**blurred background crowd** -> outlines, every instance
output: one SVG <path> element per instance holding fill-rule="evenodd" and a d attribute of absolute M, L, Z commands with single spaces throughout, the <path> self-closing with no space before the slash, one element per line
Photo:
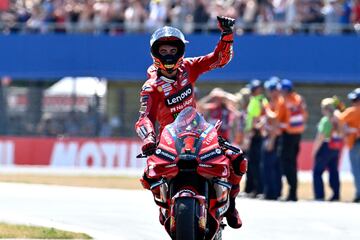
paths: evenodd
<path fill-rule="evenodd" d="M 216 16 L 221 15 L 228 16 L 236 19 L 237 33 L 280 34 L 308 33 L 325 34 L 353 33 L 360 30 L 360 0 L 213 0 L 90 0 L 0 0 L 0 31 L 7 33 L 21 32 L 40 33 L 50 32 L 63 33 L 76 32 L 89 33 L 121 34 L 125 32 L 152 32 L 157 28 L 166 24 L 182 29 L 186 33 L 196 33 L 217 31 L 216 22 Z"/>

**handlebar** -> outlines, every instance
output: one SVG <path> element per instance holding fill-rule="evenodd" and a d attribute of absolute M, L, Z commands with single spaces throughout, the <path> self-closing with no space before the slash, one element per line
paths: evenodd
<path fill-rule="evenodd" d="M 220 146 L 232 151 L 236 153 L 241 153 L 242 151 L 238 148 L 232 145 L 222 137 L 220 136 L 218 136 L 218 141 Z"/>

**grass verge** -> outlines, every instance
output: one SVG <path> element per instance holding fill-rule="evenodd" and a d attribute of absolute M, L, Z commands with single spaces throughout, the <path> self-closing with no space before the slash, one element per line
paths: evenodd
<path fill-rule="evenodd" d="M 4 239 L 5 238 L 40 239 L 92 239 L 90 236 L 85 234 L 59 230 L 54 228 L 39 227 L 35 226 L 21 225 L 17 225 L 2 223 L 0 223 L 0 238 Z"/>

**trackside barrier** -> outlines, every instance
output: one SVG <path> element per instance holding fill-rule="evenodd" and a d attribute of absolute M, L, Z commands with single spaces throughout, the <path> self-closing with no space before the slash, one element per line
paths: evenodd
<path fill-rule="evenodd" d="M 0 140 L 0 166 L 40 166 L 75 168 L 89 168 L 120 169 L 124 170 L 129 169 L 144 169 L 146 161 L 137 159 L 136 156 L 140 151 L 141 144 L 138 140 L 129 138 L 42 138 L 20 137 L 2 137 Z M 298 160 L 298 169 L 302 171 L 307 171 L 312 169 L 313 163 L 311 157 L 312 142 L 308 141 L 303 141 L 301 145 L 301 149 Z M 349 171 L 349 164 L 348 149 L 343 149 L 339 168 L 343 171 Z"/>

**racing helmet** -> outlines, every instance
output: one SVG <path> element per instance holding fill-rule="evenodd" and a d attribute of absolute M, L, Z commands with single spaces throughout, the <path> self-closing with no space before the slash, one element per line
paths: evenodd
<path fill-rule="evenodd" d="M 183 34 L 179 29 L 172 27 L 166 26 L 156 30 L 152 35 L 150 40 L 151 52 L 152 57 L 154 62 L 154 65 L 160 69 L 171 73 L 178 68 L 181 64 L 183 60 L 185 49 L 185 43 L 187 43 Z M 159 52 L 159 47 L 162 45 L 168 45 L 177 47 L 177 52 L 174 56 L 170 54 L 162 56 Z"/>

